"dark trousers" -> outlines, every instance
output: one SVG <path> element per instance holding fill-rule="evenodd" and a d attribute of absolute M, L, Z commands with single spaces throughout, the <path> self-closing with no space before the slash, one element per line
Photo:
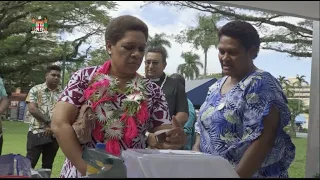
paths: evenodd
<path fill-rule="evenodd" d="M 3 134 L 0 138 L 0 156 L 2 154 L 2 150 L 3 142 Z"/>
<path fill-rule="evenodd" d="M 31 161 L 31 165 L 33 169 L 34 169 L 38 161 L 41 154 L 42 154 L 42 168 L 45 169 L 52 169 L 53 163 L 56 155 L 59 148 L 59 146 L 56 140 L 53 141 L 53 142 L 41 145 L 33 146 L 32 147 L 32 142 L 34 139 L 32 138 L 33 133 L 30 131 L 28 132 L 27 141 L 27 153 L 26 157 Z"/>

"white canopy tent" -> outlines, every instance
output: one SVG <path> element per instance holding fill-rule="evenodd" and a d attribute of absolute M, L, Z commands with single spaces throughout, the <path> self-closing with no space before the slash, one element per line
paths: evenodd
<path fill-rule="evenodd" d="M 320 93 L 319 86 L 319 19 L 320 21 L 319 8 L 320 4 L 319 1 L 206 1 L 206 2 L 219 5 L 223 5 L 253 10 L 257 10 L 284 15 L 298 17 L 313 20 L 313 34 L 312 57 L 311 79 L 310 102 L 308 136 L 307 154 L 306 167 L 306 171 L 305 178 L 311 178 L 317 173 L 319 173 L 319 155 L 320 153 L 319 144 L 319 91 Z"/>

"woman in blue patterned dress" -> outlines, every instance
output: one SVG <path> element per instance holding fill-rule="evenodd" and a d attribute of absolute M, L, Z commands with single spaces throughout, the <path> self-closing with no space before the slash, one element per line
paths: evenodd
<path fill-rule="evenodd" d="M 287 100 L 278 81 L 270 73 L 260 70 L 254 65 L 253 61 L 258 55 L 260 44 L 260 39 L 257 31 L 251 24 L 240 21 L 234 21 L 228 23 L 220 29 L 219 34 L 218 56 L 220 61 L 224 77 L 211 86 L 205 101 L 200 110 L 198 119 L 195 126 L 197 135 L 193 150 L 199 151 L 210 154 L 223 157 L 231 163 L 241 178 L 246 178 L 251 177 L 260 178 L 267 177 L 284 178 L 288 177 L 288 169 L 295 156 L 295 147 L 290 138 L 283 130 L 290 120 L 290 113 L 287 104 Z"/>

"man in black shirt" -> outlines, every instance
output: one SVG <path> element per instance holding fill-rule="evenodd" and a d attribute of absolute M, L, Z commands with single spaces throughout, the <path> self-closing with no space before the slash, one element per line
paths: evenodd
<path fill-rule="evenodd" d="M 180 123 L 183 127 L 188 120 L 188 104 L 187 97 L 185 91 L 185 87 L 175 79 L 169 77 L 163 72 L 167 64 L 166 62 L 167 54 L 166 50 L 162 47 L 149 47 L 146 52 L 145 59 L 145 75 L 146 77 L 160 86 L 165 95 L 165 97 L 168 103 L 170 114 L 172 116 L 174 115 L 179 123 Z"/>

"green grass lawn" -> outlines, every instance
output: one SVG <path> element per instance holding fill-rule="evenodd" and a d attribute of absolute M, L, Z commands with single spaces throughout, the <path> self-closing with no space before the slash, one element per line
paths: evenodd
<path fill-rule="evenodd" d="M 11 153 L 20 154 L 24 156 L 26 155 L 26 140 L 28 128 L 28 124 L 20 122 L 16 122 L 4 121 L 2 126 L 5 128 L 4 133 L 4 142 L 3 147 L 2 154 L 7 154 Z M 304 178 L 305 174 L 306 154 L 307 143 L 307 139 L 303 138 L 294 138 L 293 141 L 296 147 L 296 157 L 289 170 L 289 176 L 292 178 Z M 64 157 L 63 153 L 59 150 L 55 159 L 53 167 L 52 177 L 59 177 L 61 166 L 64 161 Z M 37 168 L 41 168 L 41 156 L 38 162 Z"/>

